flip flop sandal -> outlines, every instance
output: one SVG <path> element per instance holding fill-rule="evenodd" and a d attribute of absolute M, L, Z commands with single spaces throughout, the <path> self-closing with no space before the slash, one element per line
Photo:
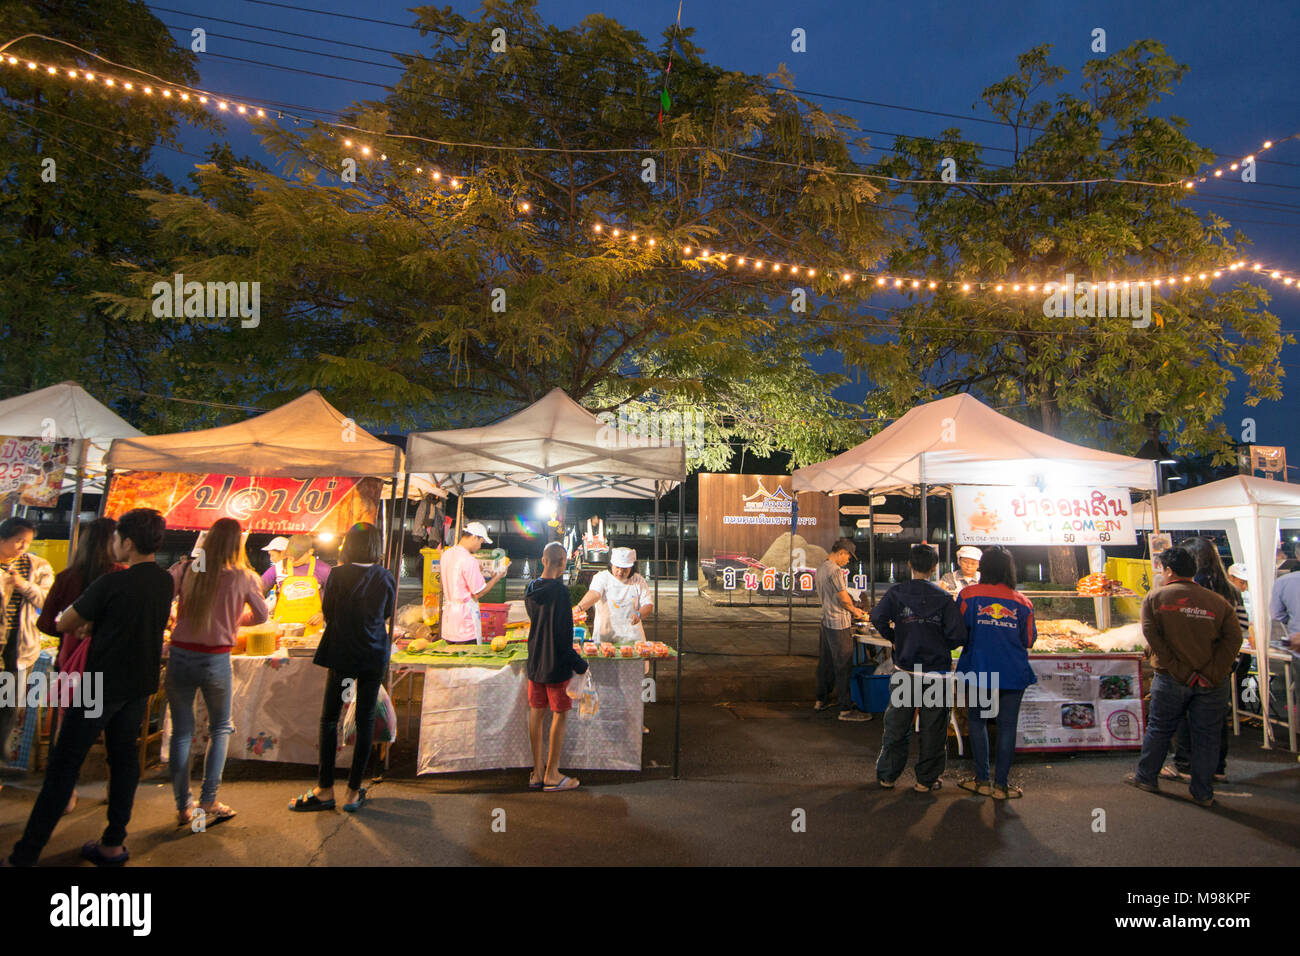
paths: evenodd
<path fill-rule="evenodd" d="M 238 813 L 227 805 L 220 803 L 216 803 L 211 810 L 204 811 L 204 827 L 209 828 L 234 818 Z"/>
<path fill-rule="evenodd" d="M 990 784 L 986 781 L 980 781 L 973 778 L 959 782 L 958 786 L 962 789 L 980 796 L 990 796 L 993 792 Z"/>
<path fill-rule="evenodd" d="M 365 804 L 367 797 L 367 788 L 360 788 L 358 792 L 358 799 L 354 802 L 342 804 L 344 812 L 354 813 Z"/>
<path fill-rule="evenodd" d="M 110 858 L 103 854 L 98 841 L 91 841 L 83 845 L 80 856 L 98 866 L 110 867 L 123 865 L 130 859 L 129 851 L 124 847 L 121 856 Z"/>
<path fill-rule="evenodd" d="M 545 792 L 553 792 L 568 791 L 576 789 L 580 786 L 579 782 L 565 775 L 557 785 L 548 785 L 543 788 Z"/>
<path fill-rule="evenodd" d="M 182 828 L 191 826 L 194 818 L 194 806 L 192 805 L 184 810 L 177 812 L 177 827 Z"/>
<path fill-rule="evenodd" d="M 915 785 L 913 789 L 916 792 L 934 792 L 942 789 L 942 780 L 935 780 L 931 785 L 926 785 L 918 781 Z"/>
<path fill-rule="evenodd" d="M 544 781 L 537 781 L 535 782 L 530 780 L 528 784 L 528 789 L 534 791 L 542 790 L 544 787 Z"/>
<path fill-rule="evenodd" d="M 335 809 L 335 799 L 323 801 L 310 791 L 300 796 L 289 805 L 289 810 L 297 812 L 313 812 L 331 810 Z"/>
<path fill-rule="evenodd" d="M 886 781 L 882 779 L 878 779 L 878 784 L 881 788 L 886 789 L 892 789 L 896 786 L 894 781 Z"/>
<path fill-rule="evenodd" d="M 1023 795 L 1022 789 L 1010 785 L 1006 787 L 993 787 L 992 795 L 994 799 L 1001 800 L 1020 799 Z"/>
<path fill-rule="evenodd" d="M 1169 766 L 1163 766 L 1159 773 L 1159 777 L 1176 781 L 1187 782 L 1190 778 L 1190 774 L 1184 774 L 1173 767 Z"/>

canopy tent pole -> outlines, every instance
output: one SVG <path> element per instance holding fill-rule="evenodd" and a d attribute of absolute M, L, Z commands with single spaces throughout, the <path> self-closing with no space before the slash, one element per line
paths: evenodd
<path fill-rule="evenodd" d="M 660 498 L 661 489 L 659 480 L 655 479 L 653 539 L 653 552 L 652 573 L 654 589 L 655 612 L 653 625 L 654 641 L 659 642 L 659 622 L 660 616 L 658 562 L 659 562 Z"/>
<path fill-rule="evenodd" d="M 788 566 L 789 570 L 789 583 L 787 587 L 787 657 L 792 653 L 793 610 L 792 600 L 794 585 L 793 550 L 793 541 L 798 518 L 798 503 L 796 494 L 791 503 L 791 512 L 790 539 Z"/>
<path fill-rule="evenodd" d="M 403 555 L 406 519 L 407 519 L 410 482 L 410 473 L 406 472 L 405 476 L 402 497 L 402 516 L 398 532 L 396 553 L 391 555 L 395 565 L 393 569 L 398 593 L 394 608 L 394 612 L 389 622 L 389 636 L 391 641 L 394 634 L 397 605 L 400 600 L 400 592 L 403 562 Z"/>
<path fill-rule="evenodd" d="M 928 539 L 927 501 L 928 497 L 928 485 L 923 481 L 920 485 L 920 539 L 921 543 L 927 543 Z"/>
<path fill-rule="evenodd" d="M 453 543 L 458 543 L 461 535 L 461 530 L 464 524 L 464 509 L 465 501 L 464 476 L 462 473 L 460 482 L 458 485 L 458 502 L 457 517 L 455 525 L 454 539 Z"/>
<path fill-rule="evenodd" d="M 113 468 L 110 466 L 106 468 L 103 493 L 100 500 L 97 517 L 102 517 L 105 515 L 109 493 L 114 472 Z"/>
<path fill-rule="evenodd" d="M 382 486 L 380 495 L 381 513 L 383 520 L 382 529 L 384 545 L 384 553 L 386 561 L 391 553 L 394 531 L 394 521 L 396 509 L 397 495 L 398 458 L 395 456 L 393 469 L 391 475 L 391 489 L 388 509 L 383 509 L 382 492 Z"/>
<path fill-rule="evenodd" d="M 953 556 L 952 553 L 952 541 L 955 531 L 953 507 L 953 497 L 950 485 L 949 494 L 946 500 L 947 533 L 946 540 L 946 561 L 951 571 L 952 569 Z"/>
<path fill-rule="evenodd" d="M 82 439 L 79 443 L 81 447 L 78 458 L 74 495 L 69 522 L 68 566 L 72 564 L 75 556 L 79 533 L 79 517 L 81 504 L 88 439 Z"/>
<path fill-rule="evenodd" d="M 869 487 L 867 491 L 868 499 L 868 568 L 870 604 L 874 608 L 876 601 L 875 595 L 876 591 L 875 550 L 875 536 L 873 496 L 873 489 Z"/>
<path fill-rule="evenodd" d="M 684 578 L 682 573 L 684 550 L 684 479 L 679 483 L 678 510 L 677 548 L 678 565 L 676 577 L 678 590 L 677 621 L 677 655 L 673 744 L 673 779 L 680 779 L 680 721 L 682 692 L 683 622 L 684 588 Z"/>

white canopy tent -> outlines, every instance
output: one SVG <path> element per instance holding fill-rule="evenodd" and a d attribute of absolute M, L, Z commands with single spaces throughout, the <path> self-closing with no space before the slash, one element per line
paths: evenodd
<path fill-rule="evenodd" d="M 410 434 L 407 445 L 407 465 L 412 470 L 434 472 L 440 483 L 460 495 L 457 534 L 463 521 L 463 504 L 466 497 L 553 497 L 653 499 L 655 505 L 654 550 L 658 561 L 659 498 L 676 486 L 679 493 L 678 522 L 678 555 L 683 549 L 684 481 L 686 477 L 685 447 L 681 442 L 629 434 L 603 423 L 557 387 L 532 405 L 490 426 Z M 674 726 L 673 776 L 679 776 L 683 600 L 683 576 L 678 572 L 677 673 Z"/>
<path fill-rule="evenodd" d="M 1139 527 L 1151 527 L 1157 514 L 1161 530 L 1226 530 L 1234 561 L 1247 565 L 1247 581 L 1252 600 L 1251 627 L 1266 650 L 1271 628 L 1269 606 L 1273 591 L 1275 554 L 1283 522 L 1300 523 L 1300 486 L 1252 476 L 1239 475 L 1158 497 L 1155 504 L 1156 513 L 1146 504 L 1135 510 L 1135 524 Z M 1265 747 L 1271 738 L 1271 726 L 1266 719 Z M 1269 694 L 1260 692 L 1262 706 L 1266 708 Z"/>
<path fill-rule="evenodd" d="M 404 462 L 401 448 L 370 435 L 334 407 L 315 389 L 277 408 L 230 425 L 194 431 L 114 440 L 104 462 L 109 470 L 122 470 L 217 474 L 250 477 L 375 477 L 388 480 L 394 490 Z M 390 520 L 385 536 L 386 553 L 393 525 Z"/>
<path fill-rule="evenodd" d="M 115 439 L 137 437 L 143 434 L 94 398 L 77 383 L 67 381 L 0 402 L 0 434 L 21 437 L 43 437 L 72 440 L 69 463 L 75 469 L 72 478 L 65 479 L 64 490 L 73 489 L 74 499 L 70 524 L 69 552 L 75 551 L 81 496 L 88 472 L 102 472 L 105 454 Z"/>
<path fill-rule="evenodd" d="M 1059 486 L 1094 484 L 1153 490 L 1159 486 L 1155 461 L 1127 457 L 1066 442 L 1008 418 L 966 393 L 919 405 L 863 443 L 831 459 L 795 471 L 794 490 L 836 493 L 908 491 L 925 486 L 960 484 L 1014 485 L 1044 483 Z"/>
<path fill-rule="evenodd" d="M 549 497 L 657 498 L 685 478 L 685 454 L 681 443 L 629 434 L 605 424 L 557 387 L 532 405 L 490 426 L 410 434 L 407 447 L 409 469 L 434 473 L 441 483 L 469 497 Z"/>
<path fill-rule="evenodd" d="M 235 424 L 189 432 L 115 440 L 105 460 L 108 467 L 115 469 L 276 477 L 385 477 L 402 470 L 402 449 L 369 435 L 325 400 L 319 392 L 313 390 L 277 408 Z"/>

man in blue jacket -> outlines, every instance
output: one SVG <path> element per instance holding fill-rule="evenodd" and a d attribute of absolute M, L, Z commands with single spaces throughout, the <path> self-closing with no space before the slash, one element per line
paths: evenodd
<path fill-rule="evenodd" d="M 869 615 L 876 629 L 894 644 L 894 659 L 899 671 L 891 680 L 890 702 L 884 716 L 883 741 L 876 768 L 879 786 L 891 790 L 907 764 L 914 712 L 919 711 L 919 755 L 915 768 L 916 792 L 938 791 L 941 785 L 940 777 L 946 765 L 946 729 L 949 712 L 946 677 L 924 678 L 922 674 L 944 675 L 952 670 L 951 651 L 965 643 L 966 629 L 953 598 L 930 580 L 938 563 L 938 552 L 927 544 L 914 545 L 909 553 L 910 580 L 893 585 Z"/>

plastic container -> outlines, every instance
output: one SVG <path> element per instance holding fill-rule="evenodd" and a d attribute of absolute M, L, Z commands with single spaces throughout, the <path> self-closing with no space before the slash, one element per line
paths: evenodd
<path fill-rule="evenodd" d="M 485 640 L 497 636 L 505 635 L 509 604 L 480 602 L 479 606 L 480 610 L 482 629 L 482 636 Z"/>
<path fill-rule="evenodd" d="M 869 667 L 861 667 L 854 670 L 850 684 L 852 702 L 857 708 L 867 713 L 882 713 L 887 709 L 890 693 L 890 677 L 886 675 L 874 675 Z"/>
<path fill-rule="evenodd" d="M 250 656 L 270 656 L 278 647 L 278 632 L 270 630 L 253 630 L 246 633 L 246 653 Z"/>

